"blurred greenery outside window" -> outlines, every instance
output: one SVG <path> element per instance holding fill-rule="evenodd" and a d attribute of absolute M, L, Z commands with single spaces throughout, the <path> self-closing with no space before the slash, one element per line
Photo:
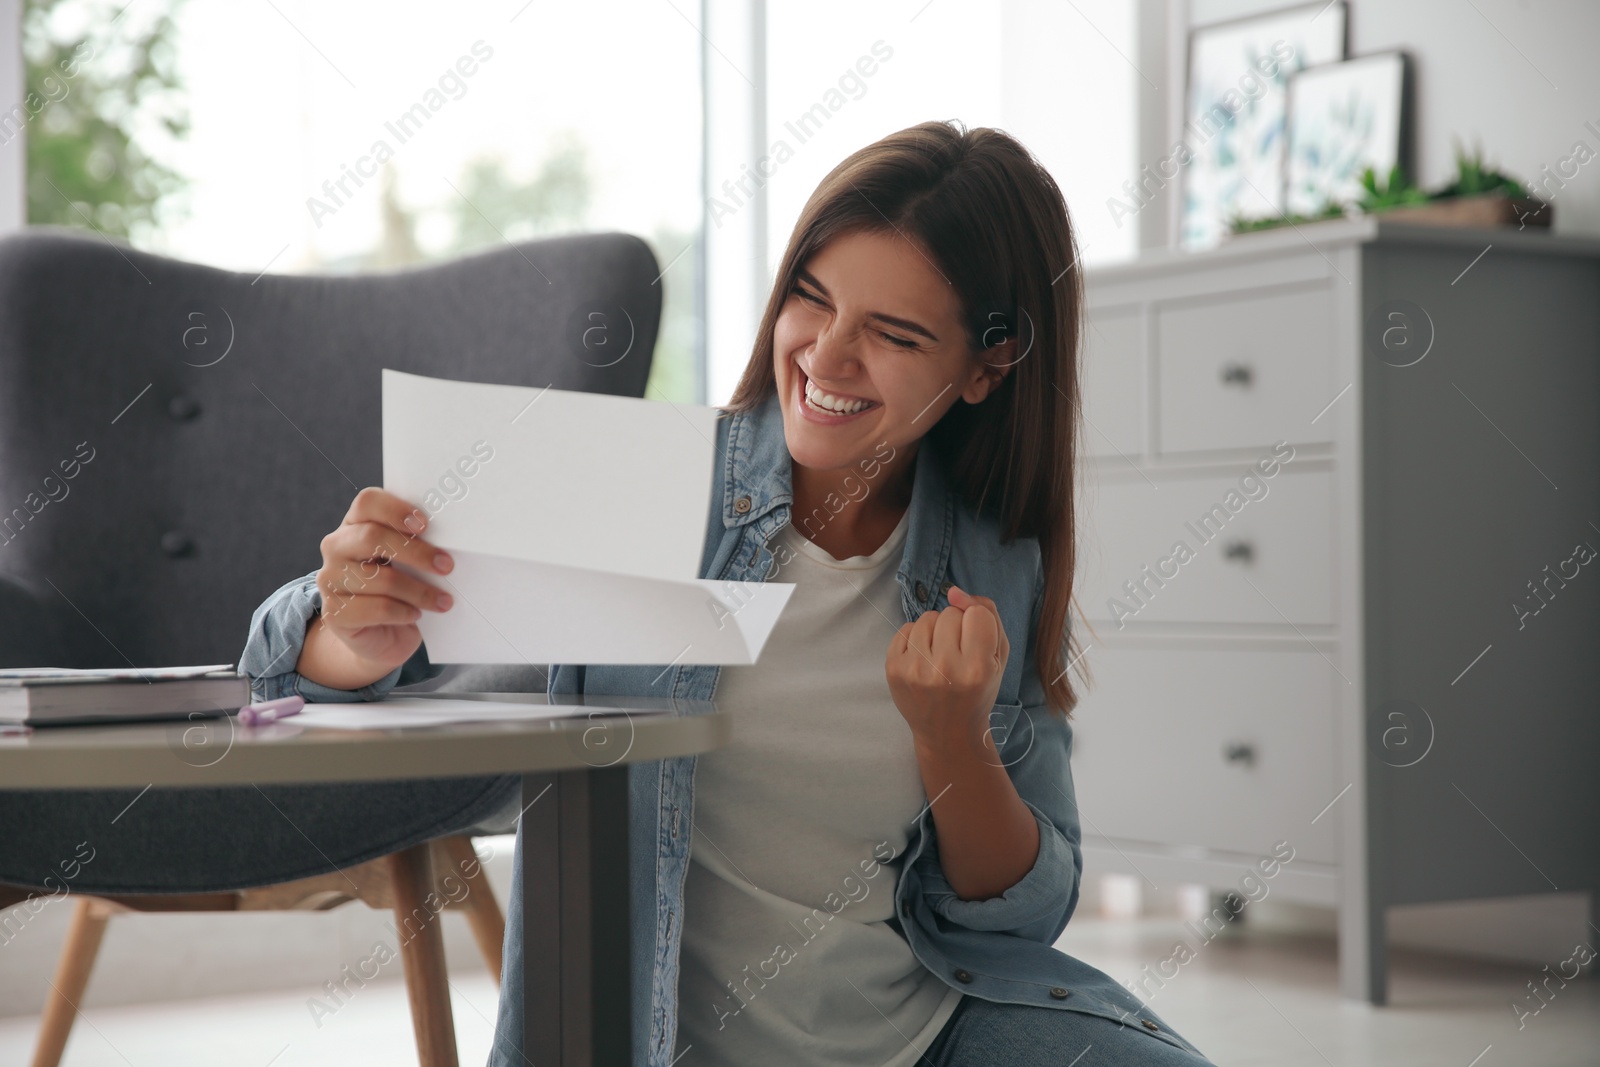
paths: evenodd
<path fill-rule="evenodd" d="M 181 157 L 209 149 L 195 140 L 194 103 L 185 82 L 185 19 L 197 7 L 184 0 L 24 0 L 22 35 L 26 84 L 23 112 L 0 122 L 0 138 L 27 130 L 27 221 L 91 230 L 136 248 L 205 263 L 206 254 L 185 248 L 179 232 L 184 225 L 228 229 L 235 217 L 201 217 L 193 204 L 202 182 L 186 171 Z M 296 236 L 272 262 L 213 262 L 226 269 L 339 274 L 391 269 L 446 260 L 506 243 L 567 233 L 618 230 L 636 233 L 651 246 L 662 274 L 663 309 L 646 396 L 674 402 L 702 402 L 697 314 L 699 203 L 697 181 L 693 203 L 674 203 L 648 231 L 595 218 L 596 176 L 591 146 L 581 130 L 564 127 L 544 139 L 542 156 L 533 166 L 508 163 L 498 142 L 461 160 L 456 173 L 442 176 L 438 194 L 415 203 L 403 193 L 402 165 L 424 170 L 434 159 L 419 149 L 382 163 L 372 190 L 347 205 L 369 215 L 367 248 L 324 251 L 315 240 L 321 224 L 311 198 L 329 202 L 315 180 L 281 192 L 303 216 Z M 695 107 L 679 159 L 640 164 L 643 176 L 663 162 L 698 172 L 700 157 L 699 109 Z M 667 62 L 681 61 L 686 76 L 698 79 L 700 43 L 691 36 Z M 428 65 L 413 79 L 422 90 L 438 72 Z M 331 78 L 313 54 L 300 69 Z M 241 79 L 235 90 L 242 95 L 260 91 Z M 274 133 L 286 139 L 296 132 L 288 122 Z M 338 176 L 325 165 L 318 177 Z"/>

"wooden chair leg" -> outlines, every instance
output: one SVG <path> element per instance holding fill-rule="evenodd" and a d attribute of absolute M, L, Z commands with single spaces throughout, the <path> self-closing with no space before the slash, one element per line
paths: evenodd
<path fill-rule="evenodd" d="M 434 892 L 430 847 L 426 843 L 388 856 L 394 895 L 394 912 L 408 996 L 421 1067 L 459 1067 L 439 913 L 430 907 L 430 903 L 442 909 L 443 899 Z"/>
<path fill-rule="evenodd" d="M 504 916 L 468 836 L 460 835 L 442 839 L 440 845 L 451 866 L 451 873 L 460 876 L 468 891 L 459 905 L 465 912 L 481 954 L 494 980 L 499 983 L 502 972 L 502 955 L 505 932 Z"/>
<path fill-rule="evenodd" d="M 103 937 L 109 914 L 88 898 L 77 900 L 51 990 L 47 995 L 31 1067 L 58 1067 L 76 1017 L 77 1007 L 81 1002 Z"/>

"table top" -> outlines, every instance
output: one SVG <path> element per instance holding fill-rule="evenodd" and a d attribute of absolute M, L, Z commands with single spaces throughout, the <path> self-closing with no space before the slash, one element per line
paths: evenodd
<path fill-rule="evenodd" d="M 572 718 L 520 721 L 460 723 L 441 726 L 351 730 L 309 726 L 290 719 L 251 728 L 226 718 L 36 728 L 30 735 L 0 737 L 0 789 L 221 786 L 251 783 L 298 784 L 521 774 L 604 767 L 702 753 L 727 743 L 732 721 L 710 701 L 587 694 L 560 697 L 558 702 L 595 707 L 596 712 Z M 440 698 L 469 698 L 543 704 L 552 702 L 542 693 L 438 693 Z"/>

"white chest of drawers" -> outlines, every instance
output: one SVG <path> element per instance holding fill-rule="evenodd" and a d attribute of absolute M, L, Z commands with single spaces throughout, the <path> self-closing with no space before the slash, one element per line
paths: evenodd
<path fill-rule="evenodd" d="M 1207 885 L 1252 899 L 1260 892 L 1337 907 L 1343 995 L 1380 1004 L 1386 999 L 1385 909 L 1392 905 L 1600 888 L 1600 563 L 1582 560 L 1600 541 L 1600 240 L 1560 239 L 1545 234 L 1398 226 L 1365 219 L 1248 236 L 1203 254 L 1162 254 L 1090 272 L 1083 383 L 1085 423 L 1078 604 L 1090 623 L 1073 763 L 1087 869 Z M 1267 881 L 1256 866 L 1281 841 L 1295 852 Z"/>

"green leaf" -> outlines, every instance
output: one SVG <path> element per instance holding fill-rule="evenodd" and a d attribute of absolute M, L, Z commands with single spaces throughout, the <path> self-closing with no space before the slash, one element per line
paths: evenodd
<path fill-rule="evenodd" d="M 136 129 L 159 128 L 172 140 L 181 140 L 189 131 L 187 105 L 173 62 L 177 33 L 172 14 L 184 0 L 153 0 L 167 9 L 152 17 L 144 4 L 144 22 L 116 20 L 120 5 L 94 0 L 25 0 L 22 18 L 25 99 L 43 103 L 27 122 L 27 216 L 29 223 L 97 228 L 106 234 L 127 239 L 131 231 L 152 226 L 188 183 L 182 175 L 151 154 L 151 147 L 137 140 Z M 84 36 L 58 37 L 51 29 L 58 21 L 92 27 Z M 79 16 L 57 20 L 57 11 Z"/>

